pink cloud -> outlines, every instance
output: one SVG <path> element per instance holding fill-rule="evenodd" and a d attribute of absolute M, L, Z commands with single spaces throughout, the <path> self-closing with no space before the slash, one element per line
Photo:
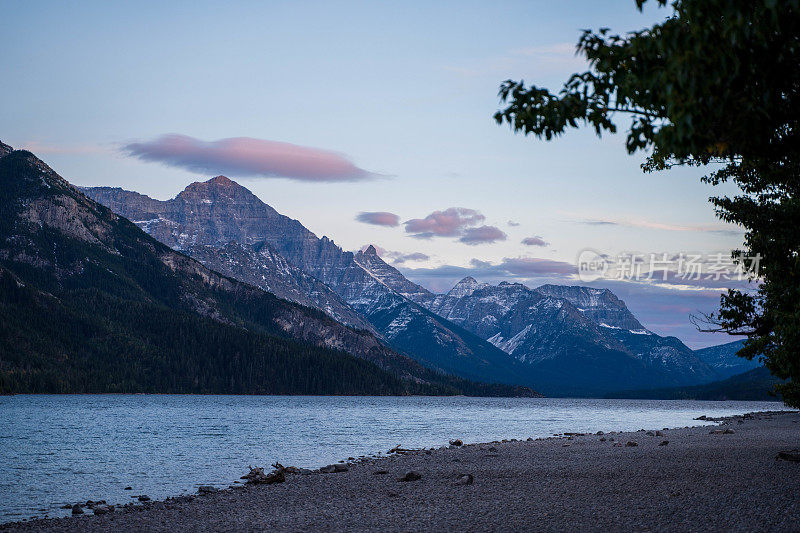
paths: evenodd
<path fill-rule="evenodd" d="M 497 227 L 484 225 L 476 228 L 469 228 L 464 231 L 464 235 L 458 240 L 461 242 L 470 245 L 475 245 L 492 243 L 506 240 L 507 235 Z"/>
<path fill-rule="evenodd" d="M 413 235 L 411 237 L 427 239 L 435 236 L 444 237 L 453 237 L 462 235 L 467 227 L 474 226 L 484 221 L 485 217 L 479 212 L 472 209 L 456 207 L 452 207 L 442 211 L 436 211 L 421 219 L 411 219 L 405 223 L 405 231 Z"/>
<path fill-rule="evenodd" d="M 548 243 L 544 241 L 542 237 L 538 236 L 528 237 L 523 239 L 520 243 L 530 246 L 536 246 L 543 247 L 548 246 Z"/>
<path fill-rule="evenodd" d="M 126 144 L 121 150 L 129 155 L 145 161 L 159 162 L 166 165 L 206 174 L 223 174 L 239 177 L 279 177 L 312 182 L 335 182 L 369 180 L 380 176 L 355 166 L 345 155 L 331 151 L 281 142 L 244 137 L 230 138 L 207 142 L 183 135 L 171 134 L 162 136 L 150 141 Z"/>
<path fill-rule="evenodd" d="M 355 218 L 357 221 L 373 225 L 395 227 L 399 225 L 400 221 L 400 217 L 394 213 L 386 212 L 360 212 Z"/>

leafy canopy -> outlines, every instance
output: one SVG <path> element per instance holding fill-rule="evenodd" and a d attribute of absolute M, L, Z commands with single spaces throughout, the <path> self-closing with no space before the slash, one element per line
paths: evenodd
<path fill-rule="evenodd" d="M 760 355 L 774 375 L 792 381 L 779 388 L 786 402 L 800 407 L 800 228 L 800 153 L 797 125 L 800 114 L 800 0 L 676 0 L 671 4 L 672 12 L 661 24 L 620 37 L 605 27 L 596 32 L 585 30 L 577 43 L 577 53 L 587 57 L 590 70 L 572 75 L 558 93 L 519 81 L 505 80 L 498 94 L 505 107 L 495 113 L 496 122 L 509 124 L 513 131 L 550 140 L 571 128 L 590 125 L 598 135 L 617 132 L 619 116 L 628 120 L 626 146 L 629 153 L 647 149 L 649 156 L 644 170 L 660 170 L 676 164 L 700 165 L 719 161 L 726 166 L 702 179 L 710 183 L 735 182 L 743 193 L 735 197 L 711 198 L 719 218 L 745 227 L 745 249 L 732 252 L 736 260 L 761 254 L 759 290 L 754 294 L 732 290 L 723 296 L 719 312 L 708 317 L 714 330 L 749 336 L 741 355 L 750 358 Z M 635 0 L 640 10 L 646 0 Z"/>

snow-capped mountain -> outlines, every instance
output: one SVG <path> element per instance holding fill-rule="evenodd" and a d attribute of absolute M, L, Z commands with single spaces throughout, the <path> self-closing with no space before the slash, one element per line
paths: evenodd
<path fill-rule="evenodd" d="M 577 392 L 626 386 L 660 386 L 664 384 L 700 383 L 716 378 L 714 372 L 677 338 L 659 336 L 645 329 L 621 301 L 609 291 L 590 288 L 546 285 L 535 290 L 518 283 L 502 282 L 498 285 L 481 284 L 472 278 L 465 278 L 448 293 L 425 303 L 429 309 L 485 339 L 523 363 L 530 365 L 540 374 L 538 384 L 545 391 L 573 389 Z"/>
<path fill-rule="evenodd" d="M 372 253 L 361 264 L 383 282 L 440 316 L 487 340 L 533 371 L 533 381 L 540 390 L 550 394 L 593 394 L 627 388 L 702 383 L 716 378 L 716 373 L 677 338 L 659 336 L 646 329 L 611 291 L 586 287 L 545 285 L 534 290 L 518 283 L 501 282 L 497 285 L 481 283 L 471 277 L 464 278 L 447 293 L 436 295 L 409 281 L 398 271 Z"/>

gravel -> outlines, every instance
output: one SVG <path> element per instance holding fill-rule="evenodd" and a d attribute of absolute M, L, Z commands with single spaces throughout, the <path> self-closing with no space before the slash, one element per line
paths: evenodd
<path fill-rule="evenodd" d="M 589 531 L 796 531 L 800 526 L 800 463 L 776 458 L 780 451 L 800 448 L 800 415 L 796 413 L 773 413 L 725 419 L 718 428 L 724 432 L 709 434 L 709 427 L 662 430 L 656 435 L 605 432 L 605 441 L 596 435 L 572 435 L 567 448 L 566 438 L 475 444 L 348 464 L 348 471 L 333 474 L 289 475 L 285 483 L 254 486 L 121 508 L 112 513 L 30 521 L 0 525 L 4 531 L 70 531 L 109 532 L 130 531 L 284 531 L 313 530 L 336 531 L 506 531 L 510 530 Z M 422 475 L 412 483 L 398 481 L 412 471 Z M 615 446 L 610 437 L 618 443 L 636 440 L 637 446 Z M 667 438 L 669 446 L 658 446 Z"/>

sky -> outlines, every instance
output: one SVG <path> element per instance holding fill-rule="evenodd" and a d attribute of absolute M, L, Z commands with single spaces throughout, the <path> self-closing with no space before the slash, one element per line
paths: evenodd
<path fill-rule="evenodd" d="M 485 2 L 99 2 L 5 1 L 0 20 L 0 140 L 17 148 L 29 148 L 73 184 L 118 186 L 161 199 L 171 198 L 192 182 L 224 174 L 246 186 L 268 204 L 350 251 L 371 244 L 411 279 L 435 291 L 445 291 L 467 274 L 487 282 L 587 284 L 574 273 L 579 254 L 589 248 L 603 257 L 620 258 L 630 254 L 704 255 L 724 253 L 742 245 L 742 231 L 716 219 L 708 197 L 736 192 L 731 186 L 714 188 L 699 181 L 708 169 L 690 167 L 646 175 L 639 168 L 646 154 L 627 155 L 623 134 L 599 138 L 587 130 L 574 130 L 551 142 L 520 136 L 494 122 L 499 84 L 506 79 L 521 79 L 554 89 L 586 64 L 573 53 L 581 29 L 607 27 L 621 33 L 646 27 L 667 17 L 670 10 L 651 5 L 639 13 L 632 0 Z M 727 342 L 729 337 L 698 332 L 689 315 L 714 311 L 721 290 L 736 283 L 717 280 L 686 282 L 674 274 L 667 280 L 596 279 L 588 285 L 613 289 L 651 331 L 681 337 L 691 348 Z"/>

